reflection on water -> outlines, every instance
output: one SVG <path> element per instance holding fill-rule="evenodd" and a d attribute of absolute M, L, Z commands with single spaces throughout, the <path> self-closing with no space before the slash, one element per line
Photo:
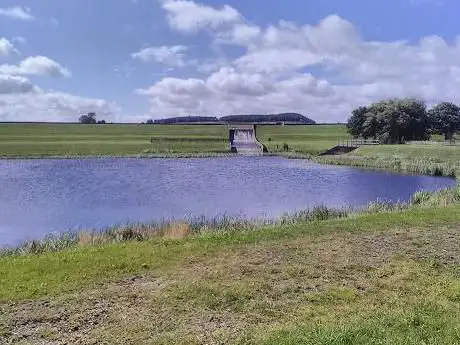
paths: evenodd
<path fill-rule="evenodd" d="M 0 160 L 0 245 L 15 244 L 25 239 L 39 238 L 51 232 L 73 229 L 99 228 L 132 222 L 146 222 L 171 218 L 182 218 L 204 215 L 210 217 L 222 215 L 235 215 L 251 217 L 276 217 L 286 212 L 309 208 L 321 204 L 333 207 L 359 207 L 379 198 L 392 201 L 408 200 L 411 194 L 418 190 L 433 190 L 455 185 L 454 179 L 365 171 L 352 168 L 318 165 L 305 160 L 289 160 L 277 157 L 233 157 L 205 159 L 92 159 L 70 160 Z"/>

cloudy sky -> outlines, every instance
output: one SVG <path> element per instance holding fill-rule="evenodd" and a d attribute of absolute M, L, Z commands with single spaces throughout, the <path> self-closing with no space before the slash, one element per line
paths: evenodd
<path fill-rule="evenodd" d="M 353 107 L 387 97 L 418 97 L 430 104 L 443 100 L 460 102 L 460 30 L 458 23 L 459 2 L 450 0 L 196 0 L 0 0 L 0 121 L 75 121 L 80 114 L 90 111 L 109 121 L 138 122 L 151 118 L 191 115 L 220 115 L 240 113 L 271 113 L 289 111 L 299 112 L 321 122 L 345 121 Z"/>

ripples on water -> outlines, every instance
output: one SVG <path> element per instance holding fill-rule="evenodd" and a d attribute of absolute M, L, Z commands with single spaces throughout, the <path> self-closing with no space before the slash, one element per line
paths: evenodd
<path fill-rule="evenodd" d="M 42 237 L 51 232 L 91 228 L 99 228 L 133 222 L 148 222 L 172 218 L 178 219 L 203 215 L 209 217 L 222 215 L 254 217 L 277 217 L 284 213 L 313 207 L 320 204 L 332 207 L 361 207 L 377 199 L 393 201 L 407 201 L 416 190 L 435 190 L 455 185 L 455 180 L 444 178 L 366 171 L 353 168 L 318 165 L 305 160 L 292 160 L 276 157 L 229 157 L 206 159 L 107 159 L 53 160 L 0 160 L 0 245 L 15 244 L 22 240 Z"/>

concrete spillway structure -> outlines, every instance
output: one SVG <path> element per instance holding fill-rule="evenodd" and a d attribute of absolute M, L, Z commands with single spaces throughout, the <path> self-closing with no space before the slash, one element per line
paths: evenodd
<path fill-rule="evenodd" d="M 263 145 L 257 141 L 256 134 L 256 129 L 255 125 L 249 124 L 235 124 L 228 126 L 229 130 L 229 135 L 230 147 L 231 151 L 239 154 L 246 155 L 263 155 Z"/>

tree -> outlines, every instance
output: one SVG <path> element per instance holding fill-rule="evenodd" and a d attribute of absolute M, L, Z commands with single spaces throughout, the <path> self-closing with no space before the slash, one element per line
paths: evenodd
<path fill-rule="evenodd" d="M 154 124 L 154 121 L 152 119 L 148 119 L 146 122 L 146 124 Z"/>
<path fill-rule="evenodd" d="M 460 107 L 452 103 L 448 102 L 442 102 L 432 108 L 428 112 L 428 116 L 430 125 L 434 133 L 438 133 L 444 135 L 445 140 L 452 140 L 456 132 L 460 130 Z"/>
<path fill-rule="evenodd" d="M 348 119 L 347 128 L 348 132 L 354 137 L 356 138 L 362 135 L 363 127 L 367 117 L 367 113 L 368 111 L 367 107 L 358 107 L 358 108 L 352 111 L 352 116 Z"/>
<path fill-rule="evenodd" d="M 106 121 L 104 120 L 99 120 L 98 119 L 97 124 L 106 124 Z"/>
<path fill-rule="evenodd" d="M 386 100 L 374 103 L 367 107 L 360 107 L 354 110 L 347 124 L 348 131 L 355 137 L 373 138 L 378 139 L 383 143 L 399 143 L 408 140 L 425 140 L 429 138 L 428 130 L 429 128 L 425 103 L 415 99 L 407 98 L 405 99 L 394 99 Z"/>
<path fill-rule="evenodd" d="M 80 123 L 85 124 L 96 124 L 96 114 L 93 112 L 89 112 L 88 114 L 80 116 L 79 121 Z"/>

